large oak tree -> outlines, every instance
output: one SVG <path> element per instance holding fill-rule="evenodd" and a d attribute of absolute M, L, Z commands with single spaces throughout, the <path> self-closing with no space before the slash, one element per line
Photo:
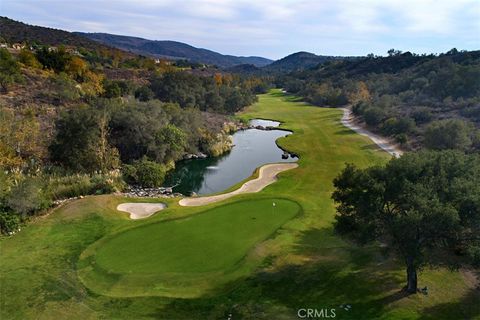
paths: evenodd
<path fill-rule="evenodd" d="M 427 264 L 441 263 L 445 264 L 458 263 L 468 256 L 478 263 L 480 256 L 480 154 L 466 155 L 460 152 L 451 151 L 435 152 L 426 152 L 409 153 L 398 159 L 393 159 L 385 166 L 376 166 L 365 169 L 360 169 L 350 164 L 334 179 L 335 190 L 331 198 L 338 204 L 335 228 L 340 234 L 347 235 L 361 243 L 377 240 L 383 242 L 396 251 L 405 263 L 407 275 L 406 291 L 410 293 L 417 293 L 417 271 Z"/>

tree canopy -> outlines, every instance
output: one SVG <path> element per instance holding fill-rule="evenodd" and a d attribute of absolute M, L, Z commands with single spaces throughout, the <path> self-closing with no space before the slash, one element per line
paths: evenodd
<path fill-rule="evenodd" d="M 417 271 L 427 264 L 452 264 L 459 259 L 450 259 L 454 251 L 471 258 L 474 263 L 480 263 L 480 154 L 467 155 L 454 151 L 435 152 L 430 150 L 416 153 L 408 153 L 398 159 L 393 159 L 385 166 L 376 166 L 361 170 L 350 163 L 334 181 L 335 190 L 331 198 L 338 204 L 335 227 L 336 231 L 362 243 L 377 240 L 385 243 L 402 257 L 407 268 L 407 292 L 412 293 L 417 292 Z M 438 260 L 439 252 L 442 259 Z"/>

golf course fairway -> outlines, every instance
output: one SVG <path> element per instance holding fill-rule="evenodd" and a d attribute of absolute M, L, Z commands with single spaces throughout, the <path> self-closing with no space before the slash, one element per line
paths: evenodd
<path fill-rule="evenodd" d="M 331 197 L 334 177 L 350 162 L 362 167 L 385 163 L 392 157 L 380 149 L 369 139 L 341 125 L 342 109 L 314 107 L 278 90 L 272 90 L 267 94 L 259 95 L 259 101 L 236 116 L 246 120 L 254 118 L 279 120 L 282 128 L 294 133 L 276 141 L 284 149 L 299 155 L 298 168 L 279 173 L 278 180 L 257 193 L 240 194 L 220 202 L 198 207 L 181 207 L 178 198 L 146 199 L 128 198 L 116 195 L 90 196 L 68 203 L 28 224 L 18 234 L 0 239 L 0 287 L 3 299 L 0 303 L 0 319 L 251 319 L 297 319 L 298 308 L 336 308 L 336 319 L 478 319 L 480 315 L 480 294 L 475 285 L 462 271 L 443 268 L 425 268 L 419 274 L 419 287 L 428 286 L 429 294 L 402 296 L 401 289 L 405 284 L 405 272 L 402 261 L 379 244 L 360 247 L 339 237 L 333 230 L 335 208 Z M 146 219 L 134 220 L 115 209 L 124 202 L 163 202 L 167 208 Z M 352 306 L 347 311 L 340 307 L 346 304 Z M 228 191 L 237 189 L 243 182 Z"/>
<path fill-rule="evenodd" d="M 80 273 L 84 275 L 85 283 L 88 287 L 103 294 L 119 295 L 123 296 L 160 294 L 165 295 L 174 295 L 185 291 L 185 278 L 192 280 L 201 281 L 211 277 L 210 283 L 218 284 L 219 273 L 223 274 L 233 272 L 242 266 L 241 262 L 254 245 L 270 236 L 283 224 L 297 215 L 301 209 L 297 203 L 289 200 L 270 199 L 245 200 L 213 208 L 189 217 L 144 225 L 112 236 L 97 246 L 93 257 L 87 254 L 85 260 L 90 261 Z M 177 288 L 173 285 L 167 289 L 164 283 L 167 277 L 170 284 L 173 277 L 178 278 L 177 284 L 182 284 Z"/>

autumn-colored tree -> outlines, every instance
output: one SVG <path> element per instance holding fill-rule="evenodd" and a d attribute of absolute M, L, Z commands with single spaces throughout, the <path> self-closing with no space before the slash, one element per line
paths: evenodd
<path fill-rule="evenodd" d="M 350 103 L 355 104 L 363 101 L 364 102 L 368 102 L 371 100 L 371 96 L 367 86 L 365 82 L 359 80 L 356 84 L 356 90 L 350 93 L 348 98 Z"/>
<path fill-rule="evenodd" d="M 233 81 L 233 76 L 230 74 L 226 74 L 224 75 L 223 75 L 222 79 L 222 83 L 226 85 L 230 85 Z"/>
<path fill-rule="evenodd" d="M 68 62 L 66 66 L 66 72 L 75 79 L 78 80 L 83 79 L 84 75 L 88 71 L 88 67 L 85 61 L 77 56 L 73 56 Z"/>
<path fill-rule="evenodd" d="M 37 119 L 33 109 L 27 109 L 14 120 L 13 130 L 14 134 L 13 138 L 16 144 L 16 153 L 23 159 L 44 159 L 46 152 L 43 141 L 44 140 L 39 121 Z"/>
<path fill-rule="evenodd" d="M 214 82 L 215 80 L 216 85 L 220 86 L 222 83 L 222 74 L 218 73 L 215 73 L 214 78 Z"/>
<path fill-rule="evenodd" d="M 112 52 L 112 67 L 114 68 L 118 68 L 119 65 L 121 60 L 121 56 L 120 52 L 115 50 L 115 51 Z"/>
<path fill-rule="evenodd" d="M 22 113 L 16 114 L 11 110 L 4 108 L 0 110 L 0 166 L 11 168 L 19 167 L 28 161 L 33 159 L 37 161 L 45 158 L 46 150 L 44 143 L 44 136 L 41 131 L 40 125 L 35 115 L 31 109 L 28 109 Z"/>
<path fill-rule="evenodd" d="M 12 143 L 12 130 L 11 125 L 14 119 L 13 112 L 14 111 L 3 108 L 0 111 L 0 167 L 5 168 L 12 168 L 20 166 L 23 160 L 16 154 L 14 146 Z"/>
<path fill-rule="evenodd" d="M 104 93 L 103 81 L 104 77 L 103 74 L 98 74 L 93 72 L 89 70 L 87 70 L 84 75 L 84 81 L 81 86 L 82 91 L 85 95 L 94 96 L 99 95 Z"/>
<path fill-rule="evenodd" d="M 97 121 L 99 131 L 98 136 L 97 146 L 96 147 L 99 166 L 102 172 L 106 172 L 113 168 L 118 168 L 120 165 L 119 153 L 117 149 L 110 146 L 108 139 L 109 135 L 109 122 L 110 118 L 107 112 L 105 110 L 99 114 Z"/>

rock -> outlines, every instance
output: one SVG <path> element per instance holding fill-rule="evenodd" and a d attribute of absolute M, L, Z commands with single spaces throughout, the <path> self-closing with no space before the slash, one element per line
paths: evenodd
<path fill-rule="evenodd" d="M 126 192 L 123 193 L 124 196 L 129 197 L 149 197 L 153 198 L 162 197 L 170 197 L 174 194 L 173 191 L 173 187 L 168 187 L 148 188 L 144 188 L 136 186 L 131 186 L 127 188 Z"/>
<path fill-rule="evenodd" d="M 289 154 L 287 153 L 283 153 L 281 157 L 283 158 L 281 159 L 288 159 L 289 158 Z"/>
<path fill-rule="evenodd" d="M 197 159 L 203 159 L 208 157 L 209 156 L 201 152 L 200 152 L 196 154 L 185 154 L 183 157 L 184 160 Z"/>

